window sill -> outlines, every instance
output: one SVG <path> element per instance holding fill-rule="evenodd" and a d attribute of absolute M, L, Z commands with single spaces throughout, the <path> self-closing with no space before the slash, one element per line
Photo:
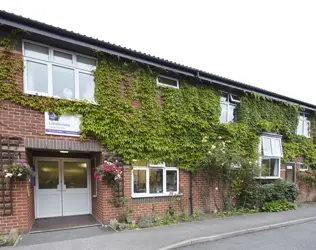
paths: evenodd
<path fill-rule="evenodd" d="M 81 101 L 85 101 L 89 104 L 98 106 L 97 105 L 99 104 L 97 103 L 96 102 L 83 99 L 76 99 L 64 98 L 57 96 L 51 96 L 45 93 L 35 92 L 26 92 L 28 91 L 24 92 L 25 94 L 35 96 L 40 96 L 50 98 L 59 99 L 75 102 Z"/>
<path fill-rule="evenodd" d="M 272 176 L 268 176 L 264 177 L 263 176 L 259 177 L 255 177 L 255 179 L 283 179 L 279 176 L 274 176 L 276 177 Z"/>
<path fill-rule="evenodd" d="M 146 195 L 148 194 L 141 195 L 137 195 L 133 194 L 132 195 L 131 197 L 134 199 L 141 198 L 147 198 L 162 197 L 170 197 L 177 196 L 181 196 L 184 194 L 178 194 L 180 193 L 176 192 L 171 194 L 169 193 L 153 194 Z"/>

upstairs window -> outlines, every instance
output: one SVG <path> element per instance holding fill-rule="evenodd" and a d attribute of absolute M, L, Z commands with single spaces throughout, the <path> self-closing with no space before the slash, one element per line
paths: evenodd
<path fill-rule="evenodd" d="M 94 93 L 95 85 L 92 71 L 95 70 L 97 61 L 93 58 L 66 51 L 27 41 L 23 41 L 23 47 L 24 63 L 25 67 L 24 74 L 24 92 L 31 94 L 36 94 L 60 98 L 87 100 L 94 102 Z"/>
<path fill-rule="evenodd" d="M 160 75 L 158 76 L 157 77 L 157 85 L 166 86 L 166 87 L 179 88 L 179 83 L 178 79 L 165 76 Z"/>
<path fill-rule="evenodd" d="M 222 123 L 226 123 L 233 122 L 237 121 L 237 106 L 240 101 L 240 97 L 239 96 L 223 92 L 220 98 L 220 103 L 221 111 L 220 122 Z"/>
<path fill-rule="evenodd" d="M 179 171 L 177 167 L 168 166 L 164 163 L 158 164 L 152 164 L 148 162 L 144 161 L 135 161 L 134 166 L 132 172 L 132 197 L 136 198 L 139 197 L 167 196 L 171 194 L 177 194 L 179 191 Z"/>
<path fill-rule="evenodd" d="M 282 137 L 279 135 L 272 135 L 268 134 L 266 135 L 262 135 L 260 139 L 259 151 L 260 157 L 259 161 L 260 169 L 260 177 L 263 178 L 279 178 L 280 176 L 281 157 L 283 156 L 282 147 L 282 140 L 281 142 Z"/>
<path fill-rule="evenodd" d="M 310 128 L 311 123 L 308 117 L 308 114 L 306 113 L 300 113 L 298 125 L 297 130 L 297 134 L 300 135 L 307 137 L 310 137 Z"/>

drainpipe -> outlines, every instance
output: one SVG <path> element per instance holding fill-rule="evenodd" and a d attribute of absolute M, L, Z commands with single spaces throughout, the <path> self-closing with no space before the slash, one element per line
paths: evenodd
<path fill-rule="evenodd" d="M 190 193 L 189 197 L 190 203 L 190 213 L 192 216 L 193 212 L 193 201 L 192 192 L 193 186 L 192 184 L 193 178 L 191 170 L 189 173 L 190 179 Z"/>

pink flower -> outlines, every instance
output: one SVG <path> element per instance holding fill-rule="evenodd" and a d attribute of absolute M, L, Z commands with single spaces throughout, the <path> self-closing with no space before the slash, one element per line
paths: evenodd
<path fill-rule="evenodd" d="M 20 162 L 23 163 L 26 161 L 24 159 L 20 159 Z"/>
<path fill-rule="evenodd" d="M 98 176 L 97 172 L 94 172 L 94 178 L 97 179 L 98 177 Z"/>

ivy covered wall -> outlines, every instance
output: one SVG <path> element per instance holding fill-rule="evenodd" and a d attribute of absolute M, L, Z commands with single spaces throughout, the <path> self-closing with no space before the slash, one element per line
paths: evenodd
<path fill-rule="evenodd" d="M 103 144 L 105 148 L 122 156 L 125 161 L 130 163 L 134 159 L 144 159 L 155 162 L 177 162 L 179 166 L 185 169 L 195 171 L 196 164 L 218 139 L 222 139 L 231 150 L 240 152 L 250 160 L 256 160 L 260 132 L 265 131 L 283 134 L 283 145 L 284 161 L 295 160 L 296 156 L 303 155 L 308 165 L 316 164 L 316 150 L 312 139 L 294 135 L 298 123 L 299 107 L 282 102 L 273 101 L 258 95 L 249 95 L 241 93 L 241 102 L 238 108 L 238 121 L 231 124 L 223 124 L 219 123 L 220 109 L 220 91 L 217 86 L 202 82 L 198 79 L 181 77 L 179 89 L 157 86 L 156 81 L 157 69 L 130 61 L 98 53 L 98 65 L 94 73 L 95 79 L 95 97 L 97 104 L 90 103 L 83 101 L 72 101 L 25 94 L 16 86 L 14 77 L 18 70 L 23 70 L 22 59 L 16 58 L 9 52 L 15 49 L 14 39 L 8 38 L 1 40 L 2 53 L 0 59 L 0 102 L 7 100 L 42 112 L 47 111 L 55 112 L 59 114 L 82 114 L 81 128 L 83 137 L 92 135 Z M 312 122 L 312 131 L 315 131 L 315 118 Z"/>

